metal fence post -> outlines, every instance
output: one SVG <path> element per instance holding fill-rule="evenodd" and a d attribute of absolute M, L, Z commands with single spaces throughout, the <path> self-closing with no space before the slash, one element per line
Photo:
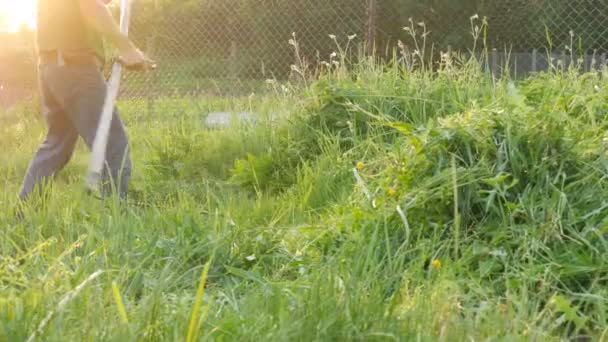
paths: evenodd
<path fill-rule="evenodd" d="M 367 0 L 367 10 L 366 33 L 366 51 L 369 56 L 373 55 L 375 50 L 377 26 L 377 21 L 378 9 L 376 0 Z"/>

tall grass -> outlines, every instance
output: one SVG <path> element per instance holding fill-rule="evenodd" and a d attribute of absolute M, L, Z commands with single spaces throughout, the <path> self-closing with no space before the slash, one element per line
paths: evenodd
<path fill-rule="evenodd" d="M 27 204 L 25 221 L 14 220 L 10 210 L 26 165 L 44 130 L 32 108 L 2 113 L 0 178 L 2 182 L 0 224 L 0 340 L 23 341 L 53 312 L 39 338 L 48 341 L 83 340 L 227 340 L 559 340 L 583 336 L 605 339 L 607 316 L 606 166 L 608 94 L 604 72 L 581 74 L 574 70 L 554 69 L 515 83 L 505 78 L 495 81 L 478 61 L 445 55 L 440 65 L 412 63 L 421 56 L 401 53 L 392 62 L 380 64 L 368 58 L 354 65 L 331 63 L 305 91 L 278 92 L 229 102 L 233 110 L 253 110 L 268 118 L 255 124 L 239 123 L 227 129 L 209 130 L 202 125 L 205 113 L 228 106 L 222 99 L 158 100 L 158 110 L 143 116 L 137 104 L 121 103 L 131 135 L 136 168 L 131 200 L 128 204 L 92 199 L 81 190 L 87 155 L 81 146 L 74 162 L 49 186 L 47 199 Z M 104 273 L 84 287 L 77 288 L 99 269 Z M 271 120 L 269 113 L 290 113 L 278 121 Z M 67 302 L 60 302 L 68 294 L 76 294 Z"/>

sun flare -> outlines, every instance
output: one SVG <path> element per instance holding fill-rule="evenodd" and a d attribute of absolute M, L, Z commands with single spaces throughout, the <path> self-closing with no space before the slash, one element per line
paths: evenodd
<path fill-rule="evenodd" d="M 0 0 L 0 31 L 8 31 L 13 32 L 18 31 L 21 27 L 25 26 L 31 29 L 36 28 L 36 0 Z"/>

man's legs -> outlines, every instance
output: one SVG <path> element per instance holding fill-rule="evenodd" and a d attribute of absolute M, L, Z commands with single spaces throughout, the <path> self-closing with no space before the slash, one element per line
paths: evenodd
<path fill-rule="evenodd" d="M 35 189 L 45 183 L 68 163 L 73 153 L 78 136 L 77 132 L 69 119 L 63 111 L 61 107 L 50 93 L 48 88 L 45 83 L 43 74 L 41 77 L 41 91 L 42 105 L 47 124 L 48 132 L 45 140 L 39 147 L 29 166 L 23 181 L 19 196 L 21 200 L 25 200 Z"/>
<path fill-rule="evenodd" d="M 90 150 L 93 145 L 107 92 L 105 80 L 102 73 L 97 66 L 53 66 L 48 68 L 48 84 L 50 89 L 64 109 L 77 133 L 83 138 Z M 115 108 L 109 134 L 106 155 L 106 165 L 102 180 L 106 185 L 102 188 L 104 197 L 115 190 L 121 198 L 126 197 L 131 174 L 131 163 L 128 136 L 118 112 Z"/>
<path fill-rule="evenodd" d="M 106 85 L 102 74 L 96 66 L 62 66 L 51 64 L 41 69 L 41 90 L 44 103 L 49 130 L 46 140 L 40 147 L 29 167 L 20 194 L 21 199 L 25 199 L 39 184 L 47 180 L 67 164 L 72 154 L 79 134 L 83 138 L 89 148 L 93 145 L 106 94 Z M 108 140 L 103 178 L 104 185 L 102 190 L 105 197 L 114 191 L 122 198 L 126 197 L 131 174 L 131 163 L 128 137 L 117 110 L 115 109 Z"/>

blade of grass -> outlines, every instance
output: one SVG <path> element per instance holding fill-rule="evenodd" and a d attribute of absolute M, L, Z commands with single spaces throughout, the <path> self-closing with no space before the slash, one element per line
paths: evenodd
<path fill-rule="evenodd" d="M 207 304 L 199 321 L 198 317 L 204 295 L 207 278 L 209 270 L 212 260 L 210 260 L 205 266 L 202 272 L 196 296 L 193 306 L 190 321 L 186 342 L 192 342 L 198 340 L 198 332 L 200 325 L 204 319 L 208 311 L 209 304 Z"/>
<path fill-rule="evenodd" d="M 112 282 L 112 290 L 114 298 L 115 301 L 120 315 L 124 323 L 128 325 L 129 323 L 127 312 L 124 305 L 120 292 L 120 291 L 116 283 L 117 282 Z"/>
<path fill-rule="evenodd" d="M 457 259 L 459 254 L 460 232 L 460 216 L 458 208 L 459 203 L 458 190 L 458 185 L 456 165 L 455 158 L 456 157 L 452 156 L 452 176 L 453 182 L 454 204 L 454 258 Z"/>
<path fill-rule="evenodd" d="M 38 335 L 42 334 L 42 333 L 55 314 L 62 311 L 66 307 L 68 303 L 72 301 L 88 284 L 100 276 L 104 272 L 100 270 L 92 274 L 73 290 L 66 294 L 58 304 L 56 310 L 48 312 L 48 314 L 39 325 L 37 329 L 33 332 L 27 340 L 27 342 L 31 342 L 35 340 Z"/>

